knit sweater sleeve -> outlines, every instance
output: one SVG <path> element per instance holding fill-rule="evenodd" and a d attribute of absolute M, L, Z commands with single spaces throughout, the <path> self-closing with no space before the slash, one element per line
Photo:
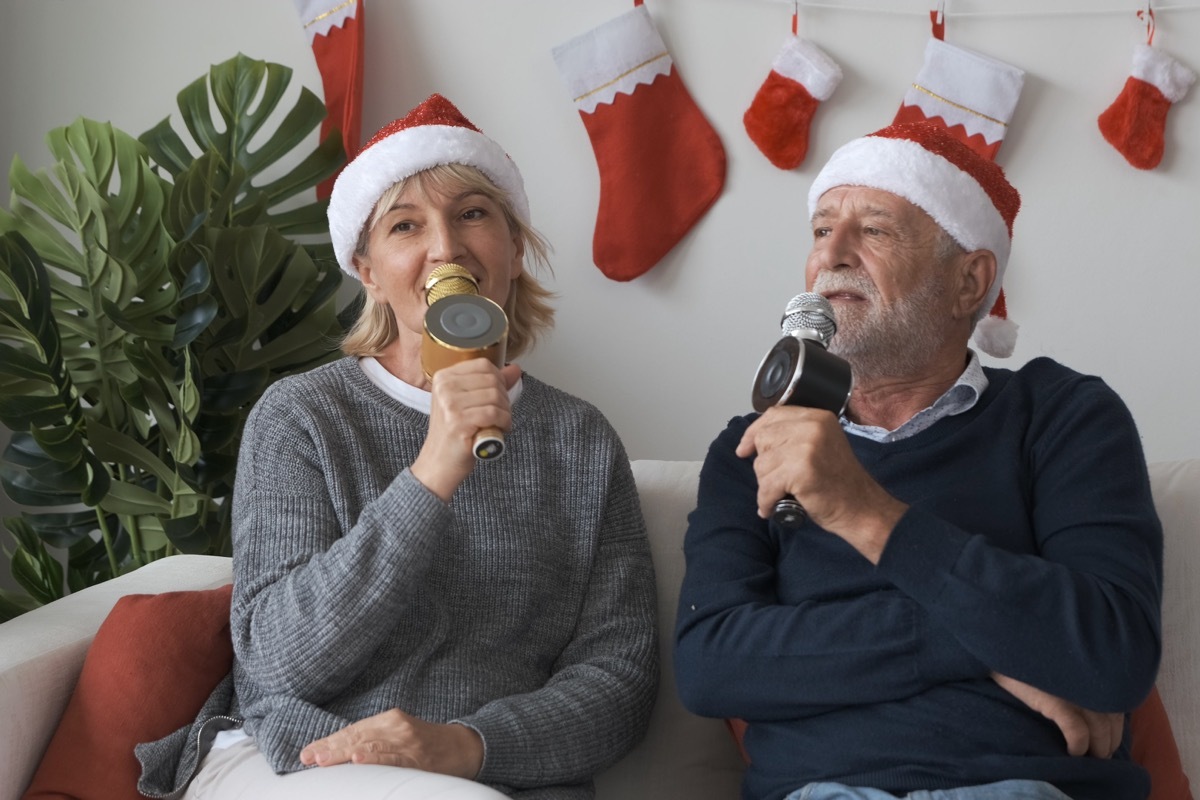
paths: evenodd
<path fill-rule="evenodd" d="M 1029 520 L 1035 552 L 1019 552 L 922 510 L 911 509 L 896 527 L 879 563 L 880 572 L 951 631 L 963 645 L 990 668 L 1087 708 L 1107 712 L 1131 711 L 1151 689 L 1161 652 L 1162 530 L 1153 505 L 1147 469 L 1135 425 L 1123 401 L 1098 378 L 1059 379 L 1033 406 L 1025 432 L 1029 476 Z"/>
<path fill-rule="evenodd" d="M 266 393 L 248 419 L 241 445 L 233 508 L 234 594 L 231 615 L 233 642 L 239 665 L 255 683 L 320 706 L 355 681 L 377 646 L 376 638 L 362 635 L 373 623 L 394 618 L 406 604 L 408 588 L 420 584 L 416 577 L 429 566 L 433 538 L 450 523 L 450 510 L 404 469 L 364 509 L 349 531 L 337 520 L 327 475 L 354 469 L 352 458 L 335 464 L 327 442 L 352 441 L 349 432 L 328 432 L 329 421 L 316 421 L 296 395 L 295 383 L 279 382 Z"/>
<path fill-rule="evenodd" d="M 795 719 L 819 714 L 835 707 L 883 702 L 909 696 L 946 681 L 986 676 L 986 669 L 959 644 L 946 628 L 933 622 L 914 600 L 895 589 L 830 595 L 786 603 L 778 594 L 779 544 L 775 536 L 818 537 L 830 545 L 830 535 L 815 530 L 780 534 L 773 526 L 757 517 L 756 484 L 752 462 L 733 453 L 749 421 L 738 418 L 712 443 L 701 473 L 697 506 L 690 516 L 685 542 L 686 572 L 681 589 L 676 629 L 675 674 L 683 704 L 700 715 L 754 720 Z"/>
<path fill-rule="evenodd" d="M 557 658 L 546 685 L 534 691 L 496 699 L 458 721 L 479 731 L 485 743 L 485 760 L 478 780 L 519 788 L 585 782 L 633 748 L 645 733 L 658 685 L 658 656 L 654 573 L 635 483 L 627 456 L 614 432 L 610 432 L 605 465 L 593 474 L 578 479 L 591 481 L 606 498 L 589 583 L 578 618 L 575 634 Z"/>

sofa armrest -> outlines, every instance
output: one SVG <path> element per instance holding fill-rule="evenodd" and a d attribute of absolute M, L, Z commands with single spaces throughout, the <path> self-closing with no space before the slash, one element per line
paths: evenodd
<path fill-rule="evenodd" d="M 171 591 L 214 588 L 231 582 L 231 559 L 215 556 L 179 555 L 160 560 L 117 578 L 76 592 L 0 625 L 0 704 L 6 724 L 0 734 L 0 799 L 19 798 L 32 777 L 72 693 L 88 649 L 101 623 L 120 597 L 130 594 L 154 594 Z"/>
<path fill-rule="evenodd" d="M 1168 713 L 1185 772 L 1195 785 L 1200 776 L 1200 629 L 1200 584 L 1196 581 L 1200 570 L 1200 459 L 1150 463 L 1149 469 L 1156 508 L 1164 529 L 1164 583 L 1162 612 L 1163 634 L 1163 656 L 1156 684 Z"/>

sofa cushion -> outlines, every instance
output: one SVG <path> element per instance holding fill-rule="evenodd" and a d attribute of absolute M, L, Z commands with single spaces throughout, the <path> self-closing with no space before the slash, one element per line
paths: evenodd
<path fill-rule="evenodd" d="M 141 769 L 132 752 L 136 743 L 158 739 L 191 722 L 217 683 L 229 672 L 232 662 L 229 616 L 232 585 L 214 589 L 122 596 L 102 623 L 88 652 L 77 685 L 24 798 L 28 800 L 55 798 L 86 798 L 90 800 L 128 800 L 138 797 L 135 787 Z"/>
<path fill-rule="evenodd" d="M 657 699 L 645 740 L 614 767 L 596 777 L 597 797 L 624 800 L 645 800 L 663 798 L 738 798 L 742 769 L 738 754 L 720 720 L 702 718 L 685 710 L 677 695 L 672 665 L 673 631 L 680 585 L 684 571 L 683 542 L 688 513 L 695 507 L 700 462 L 636 460 L 632 467 L 648 532 L 656 576 L 662 677 Z"/>

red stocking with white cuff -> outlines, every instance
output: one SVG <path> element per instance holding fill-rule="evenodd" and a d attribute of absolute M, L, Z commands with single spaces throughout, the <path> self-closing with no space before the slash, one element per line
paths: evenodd
<path fill-rule="evenodd" d="M 1024 70 L 988 56 L 948 43 L 934 36 L 927 41 L 923 66 L 907 91 L 893 122 L 928 121 L 941 124 L 986 158 L 994 160 L 1003 140 L 1023 87 Z"/>
<path fill-rule="evenodd" d="M 759 89 L 743 118 L 745 128 L 750 138 L 775 167 L 786 170 L 794 169 L 804 160 L 808 147 L 811 121 L 818 106 L 832 95 L 842 78 L 841 68 L 813 42 L 793 35 L 788 38 L 773 63 L 771 72 Z"/>
<path fill-rule="evenodd" d="M 311 44 L 321 77 L 327 114 L 321 125 L 320 138 L 323 142 L 333 129 L 339 129 L 347 162 L 356 155 L 361 145 L 361 123 L 363 99 L 364 40 L 364 17 L 363 0 L 337 3 L 332 0 L 292 0 Z M 317 186 L 317 198 L 329 198 L 336 178 L 336 174 Z"/>
<path fill-rule="evenodd" d="M 1135 168 L 1146 170 L 1154 168 L 1160 163 L 1164 153 L 1164 136 L 1167 112 L 1173 104 L 1182 99 L 1196 78 L 1196 73 L 1164 52 L 1148 44 L 1139 44 L 1135 50 L 1131 73 L 1118 97 L 1098 118 L 1099 129 L 1106 140 Z"/>
<path fill-rule="evenodd" d="M 628 281 L 645 273 L 666 255 L 714 203 L 723 188 L 726 164 L 725 151 L 714 129 L 695 105 L 645 7 L 639 3 L 630 11 L 553 49 L 553 55 L 558 69 L 573 98 L 589 136 L 600 173 L 600 198 L 593 243 L 595 265 L 612 280 Z"/>
<path fill-rule="evenodd" d="M 932 34 L 926 45 L 923 65 L 905 95 L 892 122 L 924 122 L 942 126 L 982 156 L 994 161 L 1003 141 L 1023 88 L 1024 70 L 995 58 L 944 42 L 945 18 L 941 11 L 931 12 Z M 973 339 L 977 347 L 990 356 L 1004 358 L 1013 354 L 1019 325 L 1008 318 L 1006 297 L 1002 287 L 992 306 L 976 326 Z"/>

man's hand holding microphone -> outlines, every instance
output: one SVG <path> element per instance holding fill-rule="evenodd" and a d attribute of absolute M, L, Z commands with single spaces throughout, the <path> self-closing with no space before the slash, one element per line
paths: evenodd
<path fill-rule="evenodd" d="M 876 564 L 888 537 L 907 507 L 887 493 L 859 464 L 838 421 L 850 398 L 852 379 L 849 363 L 825 350 L 836 329 L 831 304 L 819 294 L 807 292 L 792 299 L 781 323 L 784 336 L 761 361 L 751 395 L 760 417 L 747 429 L 735 452 L 742 457 L 755 456 L 759 513 L 787 529 L 799 528 L 807 518 L 849 543 Z"/>

